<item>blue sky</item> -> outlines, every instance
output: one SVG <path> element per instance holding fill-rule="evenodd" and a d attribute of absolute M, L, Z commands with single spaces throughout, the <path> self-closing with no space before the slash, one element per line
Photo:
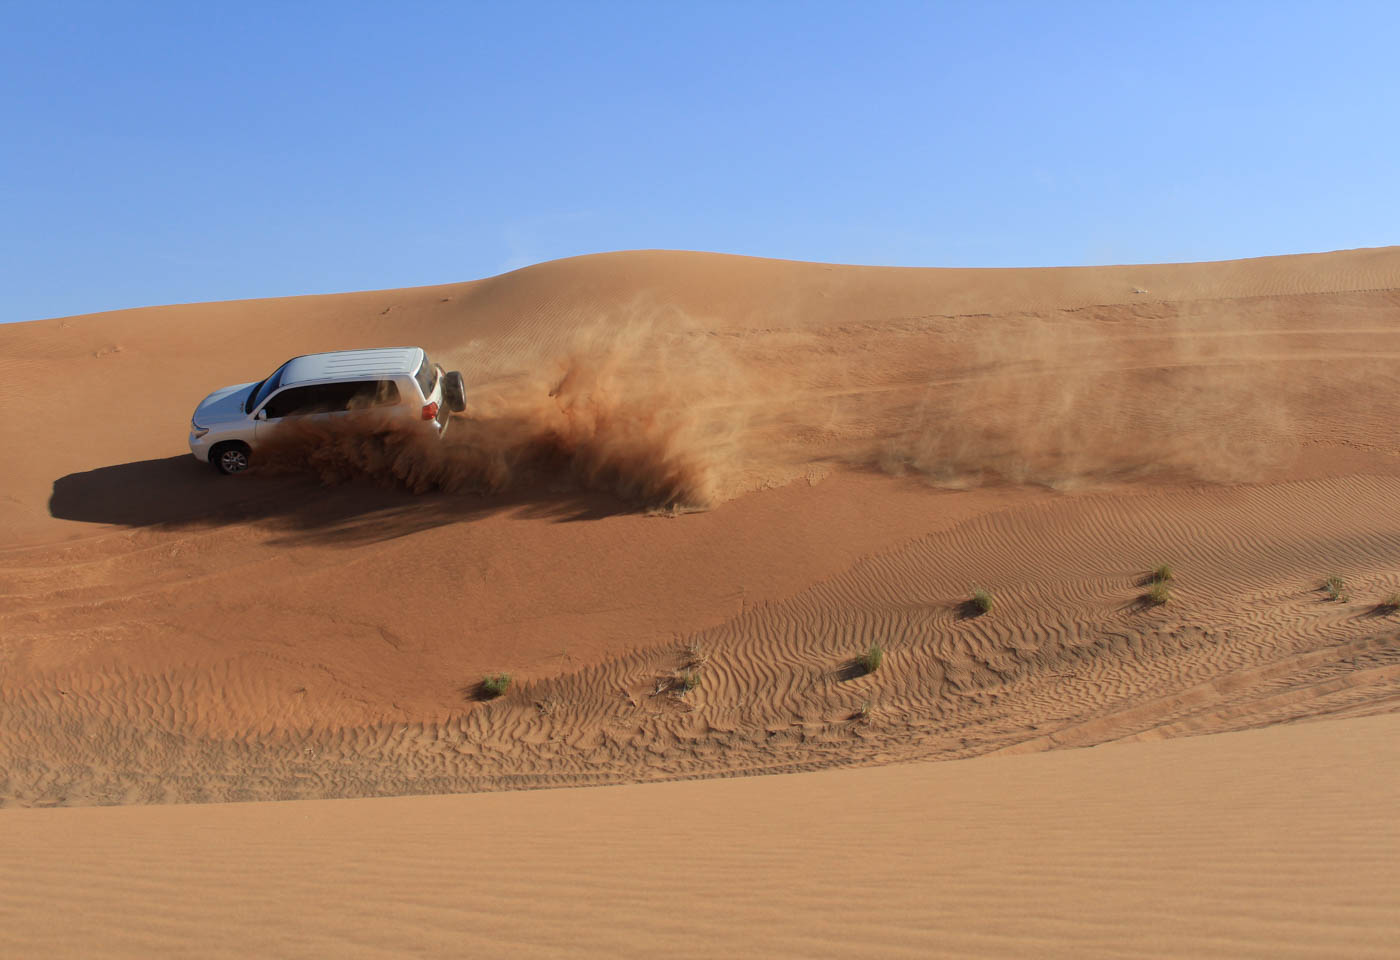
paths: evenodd
<path fill-rule="evenodd" d="M 1016 266 L 1218 259 L 1400 243 L 1400 3 L 789 3 L 767 2 L 523 3 L 32 3 L 0 2 L 0 320 L 21 320 L 159 303 L 342 291 L 466 280 L 557 257 L 615 249 L 678 248 L 838 262 L 941 266 Z"/>

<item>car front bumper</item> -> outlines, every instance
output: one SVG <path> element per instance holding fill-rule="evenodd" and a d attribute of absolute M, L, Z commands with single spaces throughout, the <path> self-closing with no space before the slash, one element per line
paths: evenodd
<path fill-rule="evenodd" d="M 209 462 L 209 454 L 213 435 L 211 431 L 203 431 L 201 436 L 192 430 L 189 436 L 189 447 L 195 458 L 205 463 Z"/>

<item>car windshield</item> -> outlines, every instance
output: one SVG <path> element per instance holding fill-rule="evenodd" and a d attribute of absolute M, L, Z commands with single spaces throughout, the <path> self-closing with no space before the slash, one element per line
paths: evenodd
<path fill-rule="evenodd" d="M 283 373 L 290 360 L 286 362 L 270 376 L 253 388 L 244 409 L 245 414 L 250 414 L 272 393 L 277 390 L 280 385 Z"/>

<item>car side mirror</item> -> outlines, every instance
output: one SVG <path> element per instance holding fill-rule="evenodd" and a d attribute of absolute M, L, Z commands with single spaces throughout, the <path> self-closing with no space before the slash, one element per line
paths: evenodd
<path fill-rule="evenodd" d="M 267 412 L 265 408 L 259 410 L 257 414 L 255 415 L 255 419 L 261 421 L 267 419 Z"/>

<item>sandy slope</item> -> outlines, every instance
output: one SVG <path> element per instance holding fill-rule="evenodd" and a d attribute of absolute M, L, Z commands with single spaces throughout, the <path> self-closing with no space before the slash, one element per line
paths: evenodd
<path fill-rule="evenodd" d="M 1099 749 L 740 780 L 457 797 L 110 809 L 5 811 L 0 827 L 0 955 L 19 957 L 304 957 L 569 956 L 1350 958 L 1393 957 L 1400 942 L 1400 716 L 1390 715 Z"/>
<path fill-rule="evenodd" d="M 21 805 L 349 796 L 707 776 L 974 754 L 1234 729 L 1317 715 L 1392 712 L 1400 686 L 1400 617 L 1376 605 L 1400 586 L 1400 248 L 1208 264 L 1040 270 L 921 270 L 833 266 L 672 252 L 610 254 L 549 263 L 474 283 L 312 298 L 163 307 L 0 327 L 0 524 L 0 800 Z M 320 436 L 321 475 L 357 481 L 329 487 L 297 475 L 218 480 L 182 452 L 189 411 L 210 388 L 256 378 L 299 351 L 417 342 L 468 376 L 472 406 L 441 452 Z M 1178 569 L 1174 600 L 1162 609 L 1142 603 L 1144 572 L 1164 561 Z M 479 703 L 472 687 L 487 670 L 510 670 L 521 682 L 503 701 Z M 877 640 L 889 649 L 880 672 L 860 677 L 851 660 Z M 997 594 L 992 614 L 972 617 L 964 605 L 974 585 Z M 1349 601 L 1328 602 L 1320 583 L 1333 572 L 1346 577 Z M 702 683 L 684 695 L 669 686 L 689 663 Z"/>

